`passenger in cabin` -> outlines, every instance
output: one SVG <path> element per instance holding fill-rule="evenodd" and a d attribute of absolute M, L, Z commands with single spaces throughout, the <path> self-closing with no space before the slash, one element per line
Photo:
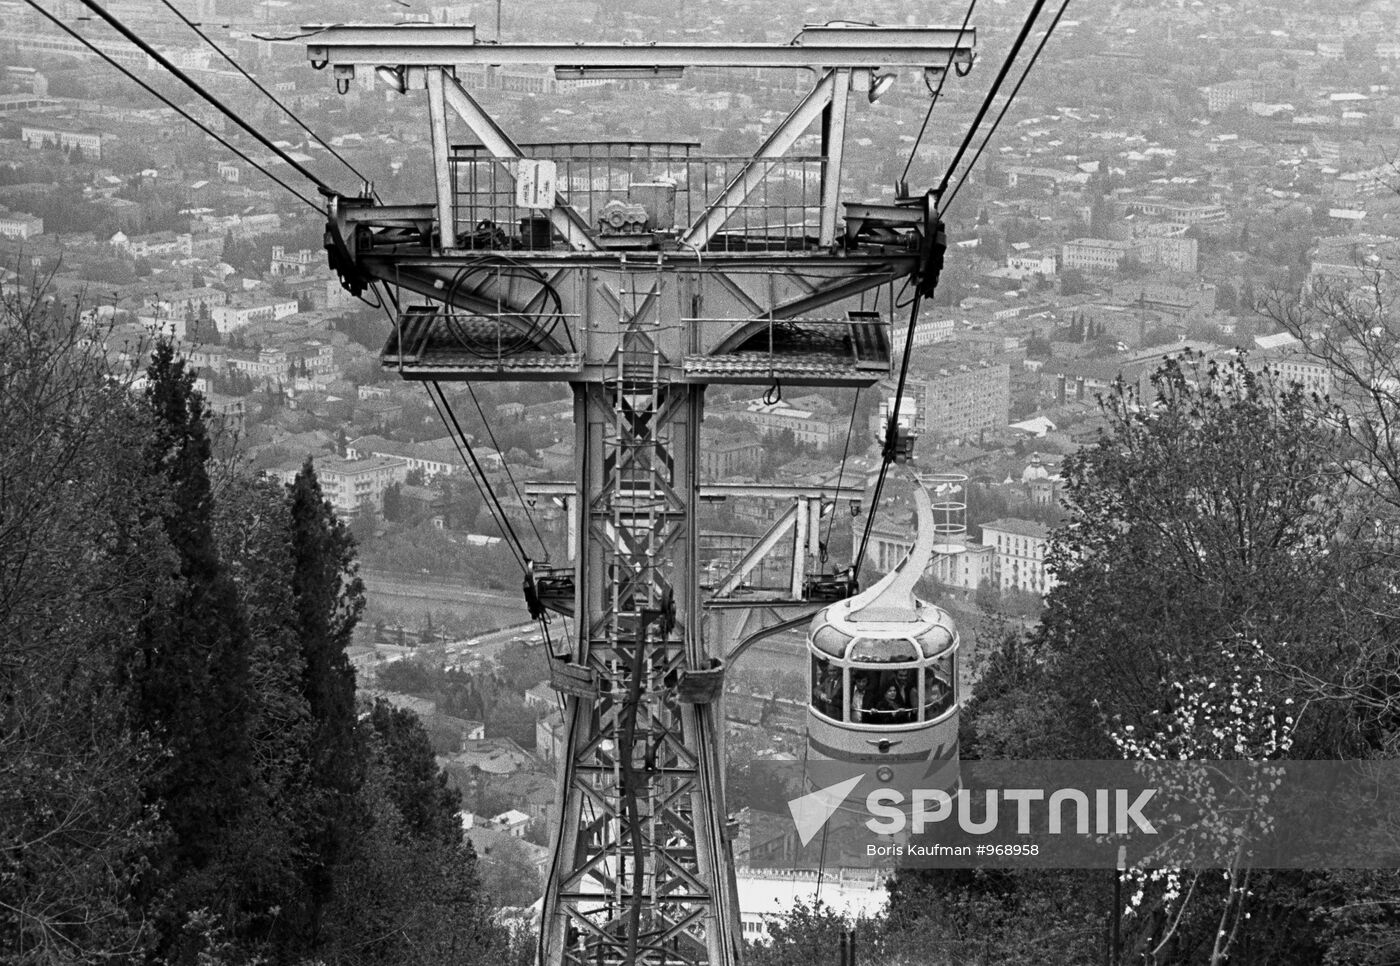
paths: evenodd
<path fill-rule="evenodd" d="M 901 708 L 912 710 L 916 709 L 918 705 L 917 683 L 915 668 L 902 668 L 894 672 L 894 683 L 897 689 Z"/>
<path fill-rule="evenodd" d="M 852 698 L 850 707 L 851 715 L 851 721 L 861 723 L 869 721 L 870 710 L 867 696 L 868 682 L 866 672 L 860 672 L 852 671 Z"/>
<path fill-rule="evenodd" d="M 831 718 L 839 720 L 843 717 L 844 703 L 842 672 L 836 668 L 830 668 L 826 675 L 826 692 L 828 709 L 825 713 Z"/>
<path fill-rule="evenodd" d="M 899 694 L 899 689 L 897 684 L 891 681 L 885 688 L 872 710 L 868 719 L 873 723 L 890 724 L 898 724 L 909 723 L 915 720 L 914 710 L 903 704 Z"/>
<path fill-rule="evenodd" d="M 841 672 L 819 661 L 817 678 L 813 687 L 813 706 L 824 715 L 837 719 L 842 717 L 843 700 L 841 685 Z"/>
<path fill-rule="evenodd" d="M 950 682 L 943 679 L 934 669 L 930 668 L 926 672 L 925 684 L 926 694 L 925 719 L 932 718 L 941 714 L 951 706 L 953 699 L 953 688 Z"/>
<path fill-rule="evenodd" d="M 817 710 L 823 713 L 827 713 L 828 696 L 825 691 L 829 670 L 829 666 L 824 661 L 814 660 L 813 666 L 811 700 L 812 706 Z"/>

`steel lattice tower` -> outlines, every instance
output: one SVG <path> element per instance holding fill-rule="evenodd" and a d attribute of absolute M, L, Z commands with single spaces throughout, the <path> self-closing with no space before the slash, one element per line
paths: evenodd
<path fill-rule="evenodd" d="M 565 699 L 566 747 L 560 763 L 557 838 L 542 912 L 546 964 L 737 963 L 742 946 L 723 794 L 722 684 L 731 660 L 760 635 L 806 620 L 816 609 L 808 576 L 822 513 L 859 488 L 706 487 L 698 480 L 704 389 L 713 382 L 789 386 L 869 386 L 890 371 L 889 316 L 847 310 L 862 292 L 893 289 L 928 264 L 934 215 L 928 195 L 886 205 L 842 203 L 840 175 L 851 91 L 869 91 L 881 68 L 923 72 L 925 79 L 971 63 L 974 31 L 940 28 L 808 27 L 791 45 L 478 43 L 470 26 L 328 26 L 307 38 L 313 66 L 331 66 L 342 90 L 370 71 L 407 96 L 427 98 L 436 198 L 422 204 L 390 205 L 364 198 L 332 198 L 326 241 L 332 265 L 356 295 L 377 284 L 403 301 L 381 361 L 409 380 L 563 381 L 573 387 L 576 483 L 533 488 L 568 504 L 573 561 L 535 586 L 547 606 L 574 617 L 566 654 L 554 658 L 550 677 Z M 552 69 L 556 77 L 668 77 L 690 66 L 812 69 L 813 86 L 750 158 L 715 158 L 688 142 L 516 144 L 459 81 L 500 68 Z M 766 537 L 705 595 L 696 568 L 698 501 L 761 495 L 790 504 Z M 761 555 L 791 550 L 791 584 L 774 593 L 741 595 L 740 586 Z M 809 127 L 820 133 L 817 154 L 795 153 Z M 464 127 L 471 140 L 453 143 L 449 118 Z"/>

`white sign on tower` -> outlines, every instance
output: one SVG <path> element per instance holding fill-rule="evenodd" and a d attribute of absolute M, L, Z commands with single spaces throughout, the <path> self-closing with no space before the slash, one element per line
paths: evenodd
<path fill-rule="evenodd" d="M 516 176 L 516 205 L 521 208 L 548 210 L 554 207 L 557 185 L 557 167 L 555 161 L 522 159 L 518 162 Z"/>

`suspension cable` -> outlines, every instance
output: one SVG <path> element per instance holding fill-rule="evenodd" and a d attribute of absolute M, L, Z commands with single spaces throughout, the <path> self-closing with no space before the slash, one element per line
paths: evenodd
<path fill-rule="evenodd" d="M 843 485 L 848 453 L 854 427 L 857 417 L 861 387 L 856 387 L 852 405 L 851 416 L 842 453 L 836 484 L 838 489 Z M 835 508 L 828 520 L 826 538 L 818 543 L 822 557 L 821 563 L 825 564 L 826 549 L 829 543 L 836 516 Z"/>
<path fill-rule="evenodd" d="M 321 194 L 327 197 L 334 197 L 338 193 L 329 184 L 309 170 L 286 151 L 278 146 L 168 59 L 109 12 L 96 0 L 79 0 L 83 5 L 91 10 L 154 61 L 224 115 L 313 184 Z"/>
<path fill-rule="evenodd" d="M 895 457 L 894 437 L 912 352 L 914 332 L 922 297 L 917 288 L 911 303 L 911 313 L 894 401 L 885 428 L 881 466 L 861 542 L 853 561 L 854 573 L 859 574 L 873 529 L 889 468 Z M 975 118 L 933 195 L 941 201 L 953 175 L 976 134 L 1044 6 L 1045 0 L 1036 0 L 989 90 Z M 1070 1 L 1063 0 L 1059 10 L 1031 57 L 1003 107 L 947 201 L 951 201 L 995 131 Z M 947 206 L 944 200 L 939 206 L 940 214 Z"/>
<path fill-rule="evenodd" d="M 1032 9 L 996 76 L 978 112 L 934 193 L 936 197 L 941 198 L 952 176 L 975 136 L 998 92 L 1043 8 L 1047 0 L 1034 0 Z M 86 3 L 93 0 L 82 0 Z"/>
<path fill-rule="evenodd" d="M 950 206 L 968 175 L 975 166 L 1000 124 L 1050 38 L 1071 0 L 1063 0 L 1046 31 L 1041 38 L 1024 69 L 983 140 L 959 179 L 943 202 L 943 210 Z"/>
<path fill-rule="evenodd" d="M 473 478 L 490 512 L 510 543 L 510 548 L 523 572 L 528 570 L 528 556 L 508 517 L 486 478 L 484 472 L 439 383 L 435 381 L 425 382 L 425 387 L 444 424 L 453 435 L 453 441 L 464 461 L 475 473 Z"/>
<path fill-rule="evenodd" d="M 483 499 L 484 505 L 502 533 L 507 534 L 507 526 L 501 522 L 489 497 L 489 489 L 473 470 L 472 462 L 463 446 L 463 441 L 453 432 L 448 412 L 434 394 L 430 383 L 425 383 L 425 389 L 444 426 L 447 430 L 471 479 Z M 514 544 L 507 539 L 507 545 L 523 571 L 526 567 L 524 560 Z"/>
<path fill-rule="evenodd" d="M 507 535 L 511 551 L 522 571 L 529 573 L 529 558 L 504 509 L 487 479 L 468 438 L 462 429 L 439 383 L 432 381 L 424 383 L 425 389 L 452 441 L 487 509 L 503 534 Z M 379 303 L 393 325 L 395 320 L 384 296 L 389 294 L 386 287 L 385 293 L 379 296 Z M 527 515 L 533 528 L 535 522 Z M 540 622 L 543 628 L 548 618 Z M 471 397 L 476 401 L 474 392 Z M 541 538 L 541 547 L 545 546 Z"/>
<path fill-rule="evenodd" d="M 523 496 L 511 470 L 508 462 L 497 441 L 471 384 L 467 382 L 466 387 L 493 446 L 500 457 L 508 479 L 517 499 L 525 510 L 527 520 L 541 548 L 543 558 L 547 563 L 548 557 L 548 548 L 535 522 L 534 515 L 529 512 Z"/>
<path fill-rule="evenodd" d="M 884 485 L 895 454 L 894 436 L 911 358 L 915 328 L 923 297 L 916 288 L 911 304 L 911 311 L 894 402 L 888 419 L 885 425 L 885 438 L 882 445 L 882 460 L 873 495 L 869 512 L 859 548 L 853 559 L 853 572 L 858 579 L 879 507 Z"/>
<path fill-rule="evenodd" d="M 441 404 L 432 392 L 435 387 L 442 393 L 436 382 L 424 384 L 425 389 L 464 466 L 482 498 L 486 508 L 503 534 L 507 532 L 508 522 L 502 522 L 505 514 L 498 515 L 492 500 L 493 495 L 483 473 L 479 474 L 472 467 L 478 466 L 465 434 L 452 430 L 456 421 L 444 395 Z M 381 283 L 375 288 L 378 305 L 385 313 L 392 328 L 396 324 L 394 313 L 398 306 L 397 299 L 386 284 Z M 509 546 L 522 570 L 528 572 L 527 560 L 517 538 L 516 545 Z M 390 302 L 394 304 L 394 309 L 390 309 Z M 372 288 L 377 284 L 371 281 Z"/>
<path fill-rule="evenodd" d="M 272 181 L 322 215 L 326 214 L 325 208 L 277 176 L 217 132 L 199 120 L 94 43 L 45 9 L 35 0 L 26 0 L 29 6 L 133 82 Z"/>
<path fill-rule="evenodd" d="M 285 114 L 328 151 L 363 182 L 367 183 L 370 181 L 330 144 L 314 132 L 307 123 L 246 70 L 222 47 L 203 31 L 199 25 L 189 19 L 169 0 L 160 0 L 163 4 L 202 39 L 237 71 L 278 107 Z"/>
<path fill-rule="evenodd" d="M 957 47 L 960 45 L 978 0 L 971 0 L 966 13 L 956 41 L 945 65 L 937 86 L 932 95 L 930 103 L 899 180 L 903 183 L 907 178 L 918 148 L 922 140 L 935 107 L 939 100 L 956 55 Z"/>
<path fill-rule="evenodd" d="M 881 465 L 872 499 L 872 503 L 860 544 L 853 561 L 854 573 L 859 574 L 874 526 L 889 468 L 895 457 L 895 435 L 912 352 L 914 333 L 922 298 L 917 288 L 911 303 L 911 313 L 894 401 L 886 424 Z M 1046 0 L 1036 0 L 953 159 L 933 194 L 935 198 L 942 199 L 954 172 L 960 163 L 991 106 L 1044 6 Z M 1063 0 L 1061 13 L 1069 0 Z"/>

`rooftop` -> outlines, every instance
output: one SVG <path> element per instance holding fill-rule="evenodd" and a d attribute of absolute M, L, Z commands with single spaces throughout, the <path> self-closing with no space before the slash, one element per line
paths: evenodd
<path fill-rule="evenodd" d="M 986 531 L 993 531 L 1044 540 L 1048 538 L 1050 530 L 1044 524 L 1034 521 L 1015 518 L 1001 518 L 982 525 L 986 542 Z"/>
<path fill-rule="evenodd" d="M 329 474 L 352 476 L 402 466 L 404 461 L 396 458 L 372 457 L 360 460 L 328 459 L 318 460 L 316 466 L 317 473 L 324 479 Z"/>

